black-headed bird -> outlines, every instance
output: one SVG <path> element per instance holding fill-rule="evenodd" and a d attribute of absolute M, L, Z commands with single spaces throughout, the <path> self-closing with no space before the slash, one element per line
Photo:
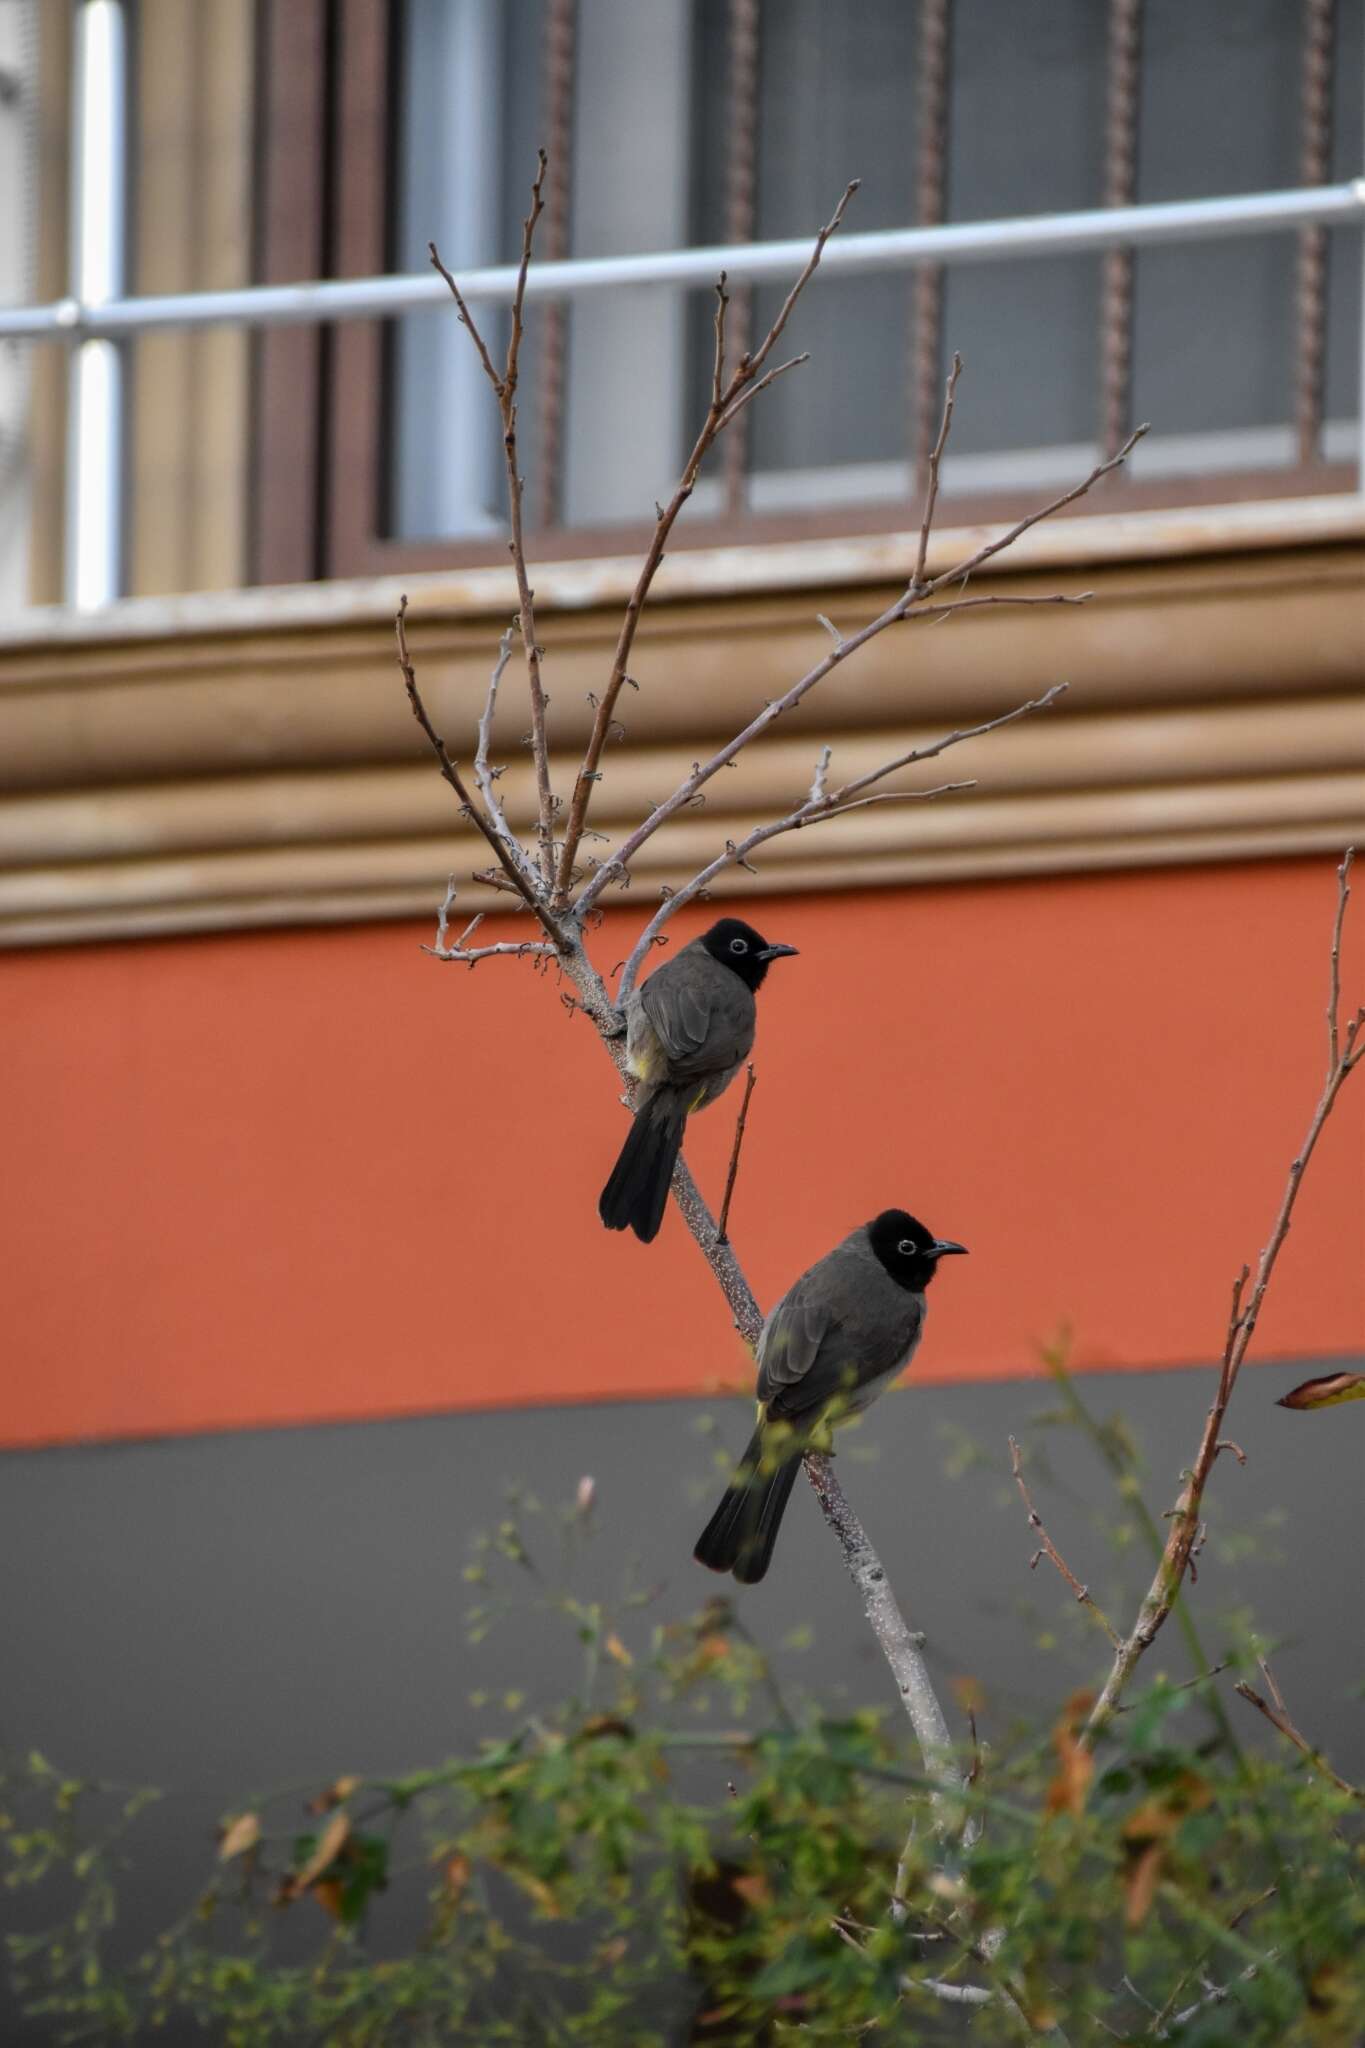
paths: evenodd
<path fill-rule="evenodd" d="M 962 1244 L 938 1238 L 905 1210 L 888 1209 L 854 1231 L 799 1278 L 768 1315 L 757 1345 L 759 1422 L 732 1481 L 695 1548 L 696 1561 L 747 1584 L 763 1579 L 796 1474 L 806 1450 L 826 1449 L 834 1424 L 867 1408 L 912 1360 L 921 1339 L 926 1311 L 925 1292 L 943 1256 L 966 1252 Z"/>
<path fill-rule="evenodd" d="M 610 1229 L 632 1229 L 643 1242 L 651 1242 L 659 1230 L 687 1117 L 714 1101 L 728 1086 L 753 1046 L 756 1016 L 755 995 L 774 959 L 796 954 L 797 948 L 769 942 L 743 920 L 725 917 L 659 967 L 628 1000 L 626 1059 L 640 1086 L 634 1120 L 598 1203 L 601 1220 Z"/>

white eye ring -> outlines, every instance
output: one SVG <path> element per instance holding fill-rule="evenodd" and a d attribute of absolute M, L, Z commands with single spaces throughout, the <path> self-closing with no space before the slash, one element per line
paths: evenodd
<path fill-rule="evenodd" d="M 730 942 L 730 949 L 732 953 L 739 954 L 745 953 L 749 950 L 747 941 L 740 937 L 735 937 Z"/>
<path fill-rule="evenodd" d="M 897 1245 L 897 1252 L 908 1257 L 916 1256 L 920 1249 L 913 1239 L 903 1239 Z"/>

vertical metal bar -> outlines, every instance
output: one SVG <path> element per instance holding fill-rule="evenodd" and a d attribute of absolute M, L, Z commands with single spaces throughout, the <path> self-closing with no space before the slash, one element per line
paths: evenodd
<path fill-rule="evenodd" d="M 919 0 L 915 224 L 928 227 L 941 224 L 946 216 L 947 160 L 950 95 L 951 0 Z M 944 267 L 937 264 L 920 267 L 914 281 L 910 382 L 910 442 L 912 487 L 921 496 L 927 479 L 928 461 L 937 436 L 942 403 L 942 329 Z"/>
<path fill-rule="evenodd" d="M 93 307 L 123 294 L 125 286 L 127 27 L 122 0 L 78 0 L 75 16 L 71 140 L 73 159 L 70 235 L 71 296 Z M 64 581 L 66 603 L 80 610 L 98 609 L 120 596 L 122 581 L 124 361 L 118 341 L 93 339 L 74 345 L 69 365 Z"/>
<path fill-rule="evenodd" d="M 1361 266 L 1361 293 L 1358 341 L 1359 355 L 1359 376 L 1357 388 L 1357 402 L 1358 414 L 1357 425 L 1359 440 L 1357 470 L 1357 491 L 1365 500 L 1365 227 L 1356 229 L 1360 243 Z"/>
<path fill-rule="evenodd" d="M 1299 231 L 1297 257 L 1297 344 L 1295 374 L 1295 426 L 1299 464 L 1309 466 L 1320 458 L 1323 413 L 1328 242 L 1324 226 L 1310 226 Z M 1301 93 L 1300 182 L 1307 187 L 1325 183 L 1329 175 L 1332 140 L 1332 64 L 1335 27 L 1335 0 L 1305 0 Z"/>
<path fill-rule="evenodd" d="M 759 0 L 730 0 L 728 27 L 729 71 L 729 105 L 725 239 L 732 244 L 752 240 L 755 233 L 758 117 Z M 726 511 L 731 518 L 741 518 L 746 508 L 750 439 L 750 412 L 746 408 L 731 425 L 723 441 L 722 453 Z M 733 292 L 727 318 L 727 357 L 732 365 L 749 349 L 752 340 L 753 288 L 743 286 Z"/>
<path fill-rule="evenodd" d="M 577 0 L 550 0 L 546 10 L 544 51 L 546 148 L 550 163 L 546 215 L 540 253 L 545 260 L 561 260 L 568 255 L 570 222 Z M 560 511 L 563 451 L 564 380 L 568 309 L 562 302 L 551 302 L 541 315 L 541 349 L 538 375 L 539 451 L 534 501 L 533 524 L 544 529 L 557 523 Z"/>
<path fill-rule="evenodd" d="M 1136 198 L 1141 66 L 1142 0 L 1111 0 L 1109 19 L 1104 203 L 1111 207 L 1132 205 Z M 1106 251 L 1102 260 L 1100 324 L 1101 366 L 1101 445 L 1105 460 L 1116 454 L 1130 431 L 1131 409 L 1134 251 L 1122 246 Z"/>

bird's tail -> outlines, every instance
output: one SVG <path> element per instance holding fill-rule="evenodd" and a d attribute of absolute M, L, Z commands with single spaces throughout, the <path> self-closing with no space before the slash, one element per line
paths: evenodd
<path fill-rule="evenodd" d="M 702 1565 L 719 1572 L 732 1572 L 740 1584 L 758 1583 L 767 1572 L 780 1525 L 804 1451 L 800 1443 L 778 1451 L 761 1423 L 750 1440 L 735 1478 L 695 1546 L 694 1557 Z"/>
<path fill-rule="evenodd" d="M 655 1091 L 637 1111 L 615 1165 L 599 1199 L 599 1216 L 608 1229 L 633 1229 L 640 1241 L 652 1242 L 660 1227 L 680 1146 L 687 1112 L 685 1091 L 663 1086 Z"/>

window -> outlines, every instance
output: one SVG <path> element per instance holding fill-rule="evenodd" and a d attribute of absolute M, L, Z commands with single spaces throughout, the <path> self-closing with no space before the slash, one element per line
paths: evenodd
<path fill-rule="evenodd" d="M 598 255 L 809 234 L 853 171 L 863 179 L 849 231 L 935 220 L 989 218 L 1270 189 L 1352 175 L 1361 131 L 1362 9 L 1325 0 L 1240 0 L 1236 8 L 1150 0 L 855 0 L 371 0 L 336 0 L 343 26 L 332 60 L 337 201 L 325 235 L 336 270 L 420 269 L 432 238 L 456 272 L 515 258 L 536 142 L 558 145 L 541 252 Z M 1360 236 L 1345 229 L 1179 244 L 1125 255 L 1027 259 L 816 283 L 791 334 L 813 360 L 747 410 L 745 433 L 715 459 L 685 517 L 691 540 L 903 524 L 914 502 L 951 348 L 962 351 L 968 374 L 943 486 L 965 517 L 1009 509 L 1012 498 L 1073 476 L 1133 418 L 1154 422 L 1132 473 L 1105 502 L 1155 503 L 1343 487 L 1356 434 Z M 320 364 L 320 440 L 332 510 L 319 561 L 328 572 L 500 556 L 503 519 L 495 415 L 467 339 L 445 309 L 398 320 L 384 339 L 341 329 Z M 522 433 L 530 516 L 562 553 L 624 546 L 674 478 L 710 380 L 711 293 L 642 287 L 536 313 L 523 365 Z M 736 292 L 732 321 L 762 330 L 779 296 Z M 1326 93 L 1304 95 L 1307 39 L 1331 55 Z"/>

